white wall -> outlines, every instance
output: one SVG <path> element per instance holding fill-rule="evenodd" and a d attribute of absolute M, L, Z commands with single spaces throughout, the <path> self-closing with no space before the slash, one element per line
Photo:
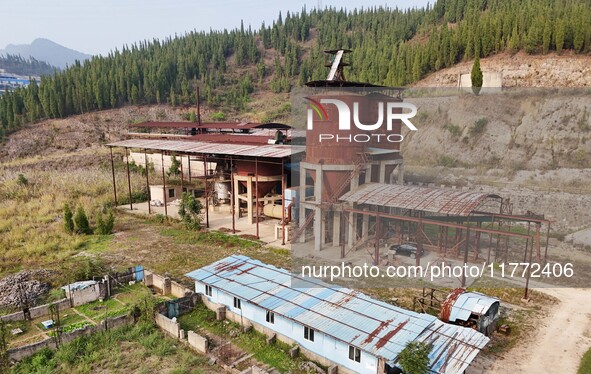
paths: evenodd
<path fill-rule="evenodd" d="M 269 335 L 269 331 L 288 338 L 287 344 L 295 342 L 302 348 L 303 353 L 313 359 L 317 355 L 332 363 L 340 366 L 339 372 L 350 372 L 364 374 L 376 374 L 377 370 L 377 358 L 369 353 L 362 351 L 360 363 L 349 359 L 349 345 L 323 333 L 315 330 L 313 342 L 304 339 L 304 326 L 295 321 L 276 314 L 274 318 L 275 324 L 266 323 L 266 310 L 241 299 L 241 309 L 233 308 L 234 296 L 212 286 L 212 296 L 207 296 L 205 292 L 205 284 L 196 280 L 195 285 L 195 291 L 204 295 L 212 302 L 225 305 L 230 313 L 226 313 L 228 318 L 243 324 L 256 324 L 263 328 L 256 329 Z M 341 367 L 349 370 L 341 371 Z M 312 353 L 308 355 L 305 351 Z M 321 363 L 327 365 L 326 361 Z"/>

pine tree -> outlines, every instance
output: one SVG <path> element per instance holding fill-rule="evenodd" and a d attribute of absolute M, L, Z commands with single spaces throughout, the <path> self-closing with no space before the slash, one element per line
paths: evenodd
<path fill-rule="evenodd" d="M 65 203 L 63 209 L 63 220 L 64 218 L 63 225 L 64 229 L 66 232 L 71 234 L 74 233 L 75 227 L 74 228 L 73 214 L 71 209 L 68 203 Z"/>
<path fill-rule="evenodd" d="M 89 223 L 87 216 L 82 206 L 78 206 L 76 213 L 73 220 L 75 227 L 75 232 L 79 234 L 88 234 L 86 235 L 92 234 L 92 230 Z"/>
<path fill-rule="evenodd" d="M 474 61 L 473 66 L 471 72 L 471 79 L 472 89 L 475 95 L 479 95 L 480 92 L 483 84 L 483 75 L 482 71 L 480 67 L 480 59 L 478 55 L 477 55 Z"/>

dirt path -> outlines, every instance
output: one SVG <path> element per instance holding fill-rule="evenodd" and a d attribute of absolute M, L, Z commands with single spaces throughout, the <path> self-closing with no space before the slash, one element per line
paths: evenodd
<path fill-rule="evenodd" d="M 538 290 L 559 299 L 560 303 L 555 306 L 553 312 L 539 321 L 540 327 L 532 337 L 507 353 L 505 359 L 497 360 L 487 373 L 498 374 L 540 373 L 553 372 L 564 374 L 576 374 L 582 356 L 591 345 L 591 289 L 575 289 L 563 288 L 543 289 Z"/>

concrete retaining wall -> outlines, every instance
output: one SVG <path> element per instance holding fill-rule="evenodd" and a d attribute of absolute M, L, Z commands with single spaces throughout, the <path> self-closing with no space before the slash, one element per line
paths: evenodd
<path fill-rule="evenodd" d="M 191 347 L 195 349 L 199 352 L 205 354 L 208 352 L 208 342 L 207 338 L 203 337 L 200 335 L 192 331 L 188 331 L 187 336 L 188 342 Z"/>
<path fill-rule="evenodd" d="M 101 296 L 103 294 L 101 288 L 106 286 L 99 283 L 94 284 L 94 285 L 87 287 L 83 289 L 77 289 L 69 291 L 71 300 L 74 307 L 89 303 L 98 300 Z"/>
<path fill-rule="evenodd" d="M 179 298 L 187 296 L 193 294 L 193 292 L 191 289 L 187 288 L 180 284 L 174 281 L 170 281 L 171 285 L 170 289 L 171 291 L 171 295 L 172 295 Z"/>
<path fill-rule="evenodd" d="M 59 311 L 70 308 L 70 300 L 66 298 L 53 303 L 41 305 L 30 309 L 31 318 L 34 319 L 42 316 L 49 315 L 49 307 L 53 304 L 57 304 Z M 0 317 L 0 319 L 7 322 L 12 321 L 20 321 L 24 320 L 24 315 L 22 311 L 6 315 Z"/>
<path fill-rule="evenodd" d="M 176 339 L 180 339 L 180 326 L 178 322 L 174 321 L 159 313 L 156 313 L 155 321 L 158 326 L 165 332 Z"/>
<path fill-rule="evenodd" d="M 62 344 L 68 343 L 81 336 L 85 335 L 89 335 L 99 331 L 103 331 L 107 328 L 113 328 L 133 324 L 133 317 L 125 315 L 120 317 L 109 318 L 101 324 L 96 326 L 89 326 L 84 329 L 62 334 L 61 339 Z M 14 361 L 19 361 L 27 357 L 36 353 L 45 348 L 56 349 L 56 346 L 52 338 L 50 338 L 45 340 L 25 346 L 11 349 L 7 352 L 9 360 Z"/>

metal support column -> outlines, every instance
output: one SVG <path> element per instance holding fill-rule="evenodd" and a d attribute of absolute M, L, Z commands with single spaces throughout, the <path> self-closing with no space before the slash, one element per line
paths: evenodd
<path fill-rule="evenodd" d="M 116 206 L 118 205 L 117 196 L 116 185 L 115 172 L 114 167 L 113 154 L 112 147 L 108 147 L 110 148 L 110 156 L 112 172 L 113 188 L 114 197 L 115 205 Z"/>
<path fill-rule="evenodd" d="M 166 186 L 165 173 L 164 164 L 163 153 L 161 153 L 161 164 L 162 174 L 163 188 L 164 208 L 165 212 L 165 216 L 168 217 L 167 210 L 167 195 Z"/>
<path fill-rule="evenodd" d="M 151 206 L 150 201 L 151 203 L 151 198 L 149 182 L 149 173 L 147 157 L 147 153 L 146 149 L 144 149 L 145 163 L 146 183 L 147 192 L 148 200 L 148 211 L 150 215 L 151 213 Z"/>
<path fill-rule="evenodd" d="M 130 178 L 129 159 L 129 154 L 126 149 L 126 154 L 127 178 L 128 184 L 129 198 L 130 210 L 133 210 L 132 198 L 131 183 Z"/>

